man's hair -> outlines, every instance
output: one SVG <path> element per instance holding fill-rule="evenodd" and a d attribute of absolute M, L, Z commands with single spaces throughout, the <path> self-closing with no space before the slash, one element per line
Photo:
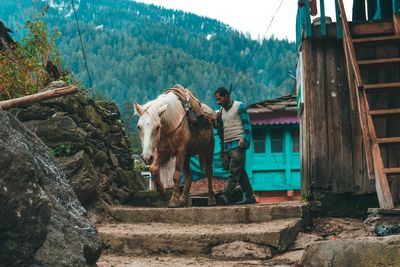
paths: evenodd
<path fill-rule="evenodd" d="M 229 91 L 224 87 L 220 87 L 215 91 L 214 95 L 218 94 L 217 93 L 221 96 L 226 97 L 224 96 L 229 96 Z"/>

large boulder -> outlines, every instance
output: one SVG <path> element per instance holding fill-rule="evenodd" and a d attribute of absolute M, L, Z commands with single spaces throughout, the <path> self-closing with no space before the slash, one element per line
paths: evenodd
<path fill-rule="evenodd" d="M 341 267 L 345 266 L 358 267 L 374 267 L 378 266 L 393 267 L 400 266 L 400 236 L 379 237 L 368 237 L 352 239 L 316 242 L 306 247 L 300 262 L 300 266 L 309 267 Z"/>
<path fill-rule="evenodd" d="M 101 244 L 96 230 L 84 216 L 85 210 L 81 205 L 65 176 L 60 169 L 56 160 L 49 152 L 47 148 L 37 136 L 28 130 L 16 119 L 12 115 L 0 110 L 0 260 L 1 266 L 82 266 L 95 264 L 101 253 Z"/>

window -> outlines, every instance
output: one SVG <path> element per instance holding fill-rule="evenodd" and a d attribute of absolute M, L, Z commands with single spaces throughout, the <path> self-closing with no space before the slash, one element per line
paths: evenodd
<path fill-rule="evenodd" d="M 262 128 L 256 128 L 254 129 L 253 130 L 254 149 L 255 154 L 256 153 L 265 153 L 266 149 L 265 148 L 265 130 Z"/>
<path fill-rule="evenodd" d="M 300 150 L 299 138 L 300 138 L 299 132 L 299 128 L 294 128 L 291 130 L 292 140 L 292 151 L 295 152 L 299 152 Z"/>
<path fill-rule="evenodd" d="M 283 128 L 272 128 L 271 131 L 271 152 L 274 153 L 281 153 L 283 152 L 283 148 L 284 142 L 283 143 L 284 133 Z"/>

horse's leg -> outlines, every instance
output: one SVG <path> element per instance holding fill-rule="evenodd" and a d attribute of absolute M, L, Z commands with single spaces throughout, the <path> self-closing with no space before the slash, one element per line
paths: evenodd
<path fill-rule="evenodd" d="M 216 200 L 214 195 L 213 184 L 213 170 L 212 168 L 213 154 L 207 153 L 207 157 L 206 155 L 200 155 L 204 157 L 205 169 L 206 174 L 208 182 L 208 206 L 215 206 L 216 204 Z"/>
<path fill-rule="evenodd" d="M 165 198 L 166 194 L 165 190 L 160 178 L 160 171 L 159 167 L 160 165 L 158 152 L 159 151 L 155 150 L 154 155 L 154 159 L 152 164 L 150 167 L 150 172 L 154 180 L 155 185 L 157 192 L 162 196 L 160 197 Z"/>
<path fill-rule="evenodd" d="M 213 132 L 211 129 L 210 134 L 211 138 L 210 139 L 210 143 L 208 148 L 204 154 L 205 154 L 205 159 L 204 159 L 206 171 L 206 175 L 208 180 L 208 206 L 214 206 L 216 205 L 216 201 L 213 188 L 213 182 L 212 184 L 213 178 L 213 171 L 212 167 L 213 165 L 214 145 L 215 139 L 214 141 Z"/>
<path fill-rule="evenodd" d="M 187 156 L 184 161 L 183 170 L 185 178 L 185 182 L 183 192 L 180 197 L 179 201 L 181 206 L 185 206 L 189 207 L 192 206 L 192 202 L 189 193 L 192 181 L 192 174 L 190 170 L 190 156 Z"/>
<path fill-rule="evenodd" d="M 179 191 L 180 184 L 182 172 L 183 165 L 186 155 L 186 151 L 178 149 L 178 152 L 176 156 L 175 170 L 173 176 L 174 186 L 173 193 L 168 206 L 171 207 L 178 207 L 180 206 L 179 199 L 180 196 Z"/>

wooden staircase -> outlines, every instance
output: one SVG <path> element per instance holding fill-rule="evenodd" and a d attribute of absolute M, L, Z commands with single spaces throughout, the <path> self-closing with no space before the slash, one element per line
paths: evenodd
<path fill-rule="evenodd" d="M 341 15 L 341 22 L 343 30 L 343 45 L 345 50 L 347 73 L 351 94 L 351 101 L 353 109 L 358 111 L 362 133 L 369 178 L 374 179 L 380 207 L 386 209 L 394 209 L 393 197 L 390 186 L 390 180 L 391 176 L 400 174 L 400 166 L 388 166 L 386 158 L 392 146 L 400 145 L 400 131 L 397 136 L 388 136 L 391 120 L 395 118 L 400 119 L 400 101 L 398 107 L 391 107 L 392 99 L 398 99 L 400 90 L 400 40 L 398 16 L 394 16 L 390 24 L 375 30 L 364 24 L 364 32 L 360 26 L 356 31 L 351 31 L 344 9 L 343 0 L 337 0 Z M 391 46 L 395 48 L 394 57 L 389 53 L 375 52 L 386 46 Z M 386 105 L 381 104 L 383 98 Z M 392 78 L 399 78 L 397 81 Z"/>

